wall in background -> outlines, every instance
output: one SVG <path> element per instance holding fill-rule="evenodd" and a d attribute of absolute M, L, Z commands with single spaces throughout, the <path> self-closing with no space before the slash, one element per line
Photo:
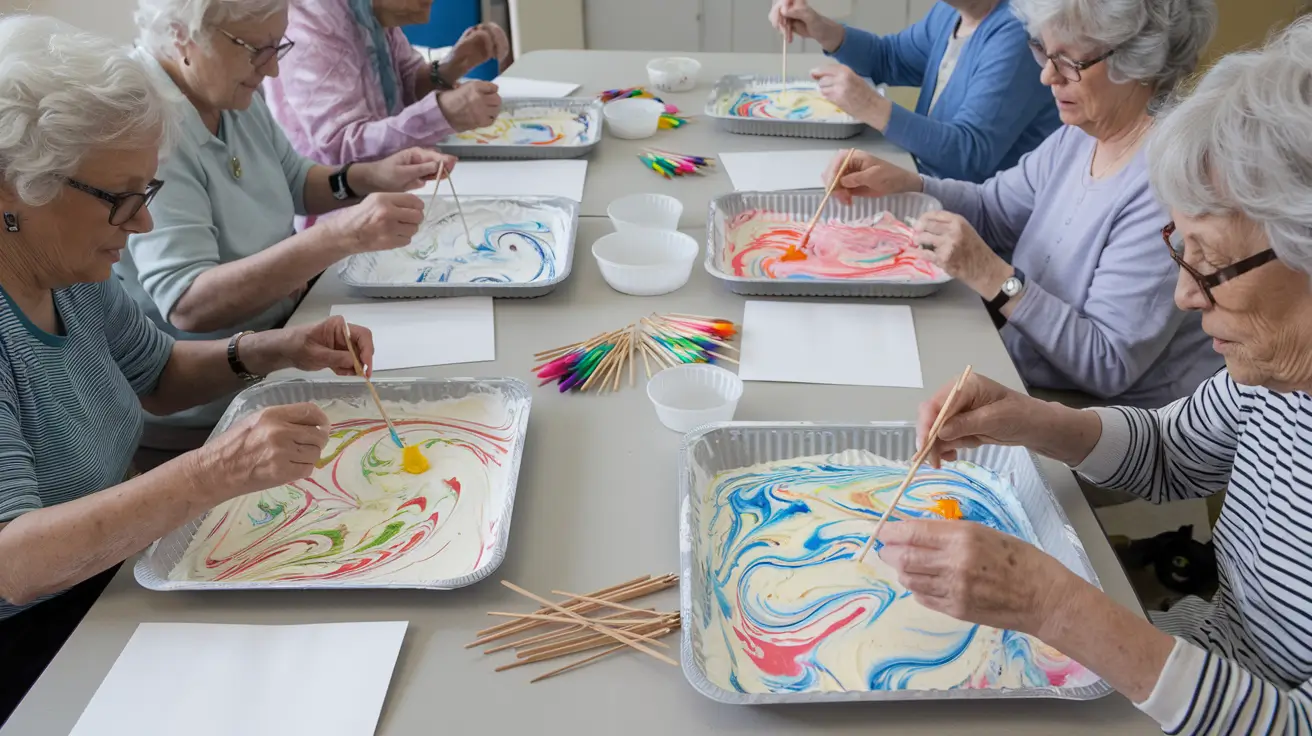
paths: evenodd
<path fill-rule="evenodd" d="M 129 43 L 135 38 L 135 25 L 132 18 L 136 8 L 136 0 L 13 0 L 0 8 L 9 11 L 22 11 L 53 16 L 62 19 L 83 29 L 93 31 L 117 41 Z"/>

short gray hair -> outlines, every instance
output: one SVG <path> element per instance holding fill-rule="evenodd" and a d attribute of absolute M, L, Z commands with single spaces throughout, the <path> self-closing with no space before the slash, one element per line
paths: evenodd
<path fill-rule="evenodd" d="M 1026 26 L 1031 36 L 1038 37 L 1044 30 L 1067 42 L 1086 42 L 1114 52 L 1107 60 L 1109 78 L 1116 82 L 1145 82 L 1153 85 L 1160 100 L 1196 70 L 1201 53 L 1210 41 L 1217 22 L 1217 11 L 1214 0 L 1013 0 L 1012 9 Z"/>
<path fill-rule="evenodd" d="M 65 177 L 74 175 L 84 158 L 93 151 L 133 146 L 167 146 L 176 128 L 178 105 L 155 82 L 147 69 L 131 55 L 130 49 L 48 17 L 19 15 L 0 19 L 0 177 L 30 206 L 46 205 L 60 194 Z"/>
<path fill-rule="evenodd" d="M 1163 205 L 1191 216 L 1211 214 L 1241 214 L 1263 228 L 1280 261 L 1312 275 L 1312 17 L 1299 21 L 1271 39 L 1262 49 L 1225 56 L 1201 79 L 1192 94 L 1178 102 L 1159 119 L 1149 143 L 1150 181 Z"/>
<path fill-rule="evenodd" d="M 209 37 L 205 31 L 226 23 L 266 19 L 287 8 L 289 0 L 140 0 L 134 16 L 138 29 L 138 43 L 157 57 L 170 58 L 175 57 L 177 44 L 189 41 L 204 45 L 208 43 Z"/>

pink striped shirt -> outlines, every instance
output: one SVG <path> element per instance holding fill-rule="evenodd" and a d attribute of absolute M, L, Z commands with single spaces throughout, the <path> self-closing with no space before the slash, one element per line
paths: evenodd
<path fill-rule="evenodd" d="M 264 90 L 270 110 L 300 154 L 322 164 L 334 166 L 354 161 L 376 160 L 410 147 L 436 145 L 454 132 L 439 107 L 433 92 L 416 101 L 414 93 L 416 80 L 427 79 L 429 64 L 410 44 L 399 28 L 387 29 L 391 55 L 405 106 L 398 115 L 389 115 L 367 45 L 365 32 L 357 23 L 347 0 L 294 0 L 290 4 L 287 37 L 297 45 L 280 64 L 280 76 L 266 79 Z"/>

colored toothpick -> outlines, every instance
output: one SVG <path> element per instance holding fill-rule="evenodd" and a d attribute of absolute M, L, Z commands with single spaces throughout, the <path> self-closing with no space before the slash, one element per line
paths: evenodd
<path fill-rule="evenodd" d="M 893 513 L 898 503 L 911 484 L 918 469 L 925 461 L 929 452 L 935 443 L 942 426 L 950 415 L 949 413 L 958 393 L 972 373 L 972 367 L 968 365 L 956 382 L 941 407 L 920 449 L 913 458 L 907 473 L 891 502 L 857 557 L 857 561 L 863 561 L 877 540 L 885 524 Z"/>
<path fill-rule="evenodd" d="M 811 219 L 796 248 L 790 247 L 780 259 L 784 261 L 790 261 L 803 260 L 807 257 L 804 251 L 810 236 L 825 208 L 838 182 L 842 178 L 856 149 L 852 147 L 848 152 L 827 188 L 824 196 L 815 214 Z"/>
<path fill-rule="evenodd" d="M 350 332 L 349 322 L 344 320 L 344 329 L 348 351 L 351 355 L 356 373 L 363 378 L 370 393 L 388 429 L 391 439 L 402 451 L 402 463 L 404 471 L 414 474 L 423 473 L 429 469 L 429 464 L 418 446 L 406 446 L 401 439 L 385 409 L 377 390 L 363 368 L 356 353 Z"/>
<path fill-rule="evenodd" d="M 622 376 L 627 370 L 630 387 L 637 386 L 636 358 L 641 355 L 648 378 L 663 368 L 688 363 L 739 362 L 727 353 L 738 351 L 730 342 L 738 330 L 731 321 L 718 318 L 671 314 L 646 317 L 625 327 L 577 343 L 538 353 L 535 358 L 541 362 L 533 369 L 542 384 L 556 383 L 561 391 L 587 391 L 595 387 L 601 392 L 618 390 L 622 384 Z"/>
<path fill-rule="evenodd" d="M 704 170 L 715 166 L 715 159 L 710 157 L 694 156 L 651 148 L 647 148 L 639 156 L 640 161 L 648 168 L 668 179 L 688 175 L 704 175 Z"/>

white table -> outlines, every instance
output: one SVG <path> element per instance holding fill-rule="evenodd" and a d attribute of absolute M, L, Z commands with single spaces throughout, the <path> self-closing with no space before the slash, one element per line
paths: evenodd
<path fill-rule="evenodd" d="M 498 660 L 462 648 L 487 621 L 486 610 L 524 609 L 523 601 L 495 582 L 504 578 L 536 591 L 598 589 L 645 573 L 677 572 L 676 455 L 680 437 L 659 425 L 641 387 L 606 396 L 561 395 L 551 387 L 536 389 L 507 559 L 488 582 L 457 591 L 310 591 L 155 593 L 139 588 L 126 564 L 2 731 L 0 736 L 67 734 L 139 622 L 155 621 L 267 624 L 407 619 L 410 627 L 378 730 L 380 736 L 460 732 L 499 734 L 926 734 L 1154 734 L 1158 728 L 1118 694 L 1098 701 L 916 702 L 815 707 L 734 707 L 718 705 L 695 692 L 679 670 L 638 655 L 624 654 L 537 685 L 527 683 L 536 668 L 494 674 Z M 957 283 L 932 298 L 912 301 L 926 390 L 749 383 L 737 419 L 839 421 L 912 420 L 919 402 L 971 362 L 977 371 L 1020 389 L 1020 379 L 976 295 Z M 744 300 L 719 288 L 699 266 L 689 285 L 673 295 L 644 299 L 620 295 L 607 288 L 586 248 L 611 227 L 604 219 L 582 219 L 574 275 L 553 294 L 536 300 L 497 302 L 497 359 L 494 363 L 409 370 L 395 374 L 443 377 L 511 375 L 528 380 L 534 352 L 610 330 L 651 311 L 680 311 L 741 319 Z M 1042 463 L 1107 592 L 1137 611 L 1135 595 L 1071 474 L 1057 463 Z M 635 83 L 623 73 L 638 56 L 605 52 L 527 54 L 514 73 L 537 77 L 556 67 L 590 71 L 560 78 L 599 88 L 598 80 L 615 79 L 612 88 Z M 321 279 L 292 319 L 293 325 L 323 318 L 333 304 L 355 301 L 331 272 Z M 612 186 L 640 190 L 654 180 L 635 165 L 609 174 Z M 596 171 L 590 173 L 586 209 L 592 213 L 614 193 L 597 189 Z M 604 172 L 618 142 L 607 139 L 597 157 Z M 678 606 L 675 591 L 666 591 L 652 605 L 672 609 Z M 324 673 L 326 698 L 342 678 Z M 769 147 L 771 140 L 743 139 L 743 146 Z"/>
<path fill-rule="evenodd" d="M 664 101 L 678 106 L 683 113 L 697 116 L 681 128 L 660 131 L 651 139 L 633 141 L 617 139 L 604 132 L 605 140 L 590 157 L 581 215 L 605 217 L 607 205 L 615 198 L 634 193 L 660 193 L 679 198 L 684 206 L 681 227 L 705 225 L 710 200 L 733 189 L 722 165 L 709 170 L 708 175 L 683 177 L 667 180 L 642 165 L 636 156 L 647 147 L 655 147 L 691 155 L 716 156 L 722 153 L 793 150 L 841 150 L 854 147 L 871 152 L 910 170 L 916 170 L 911 156 L 871 128 L 856 138 L 835 140 L 737 135 L 723 130 L 717 122 L 701 115 L 712 84 L 723 75 L 742 73 L 779 74 L 780 56 L 772 54 L 688 54 L 703 64 L 698 88 L 687 93 L 658 93 Z M 594 96 L 606 90 L 647 85 L 646 63 L 658 54 L 647 52 L 615 52 L 539 51 L 526 55 L 507 73 L 514 76 L 582 84 L 575 96 Z M 827 61 L 820 55 L 790 55 L 790 71 L 796 76 Z M 822 181 L 798 181 L 797 188 L 823 187 Z"/>

